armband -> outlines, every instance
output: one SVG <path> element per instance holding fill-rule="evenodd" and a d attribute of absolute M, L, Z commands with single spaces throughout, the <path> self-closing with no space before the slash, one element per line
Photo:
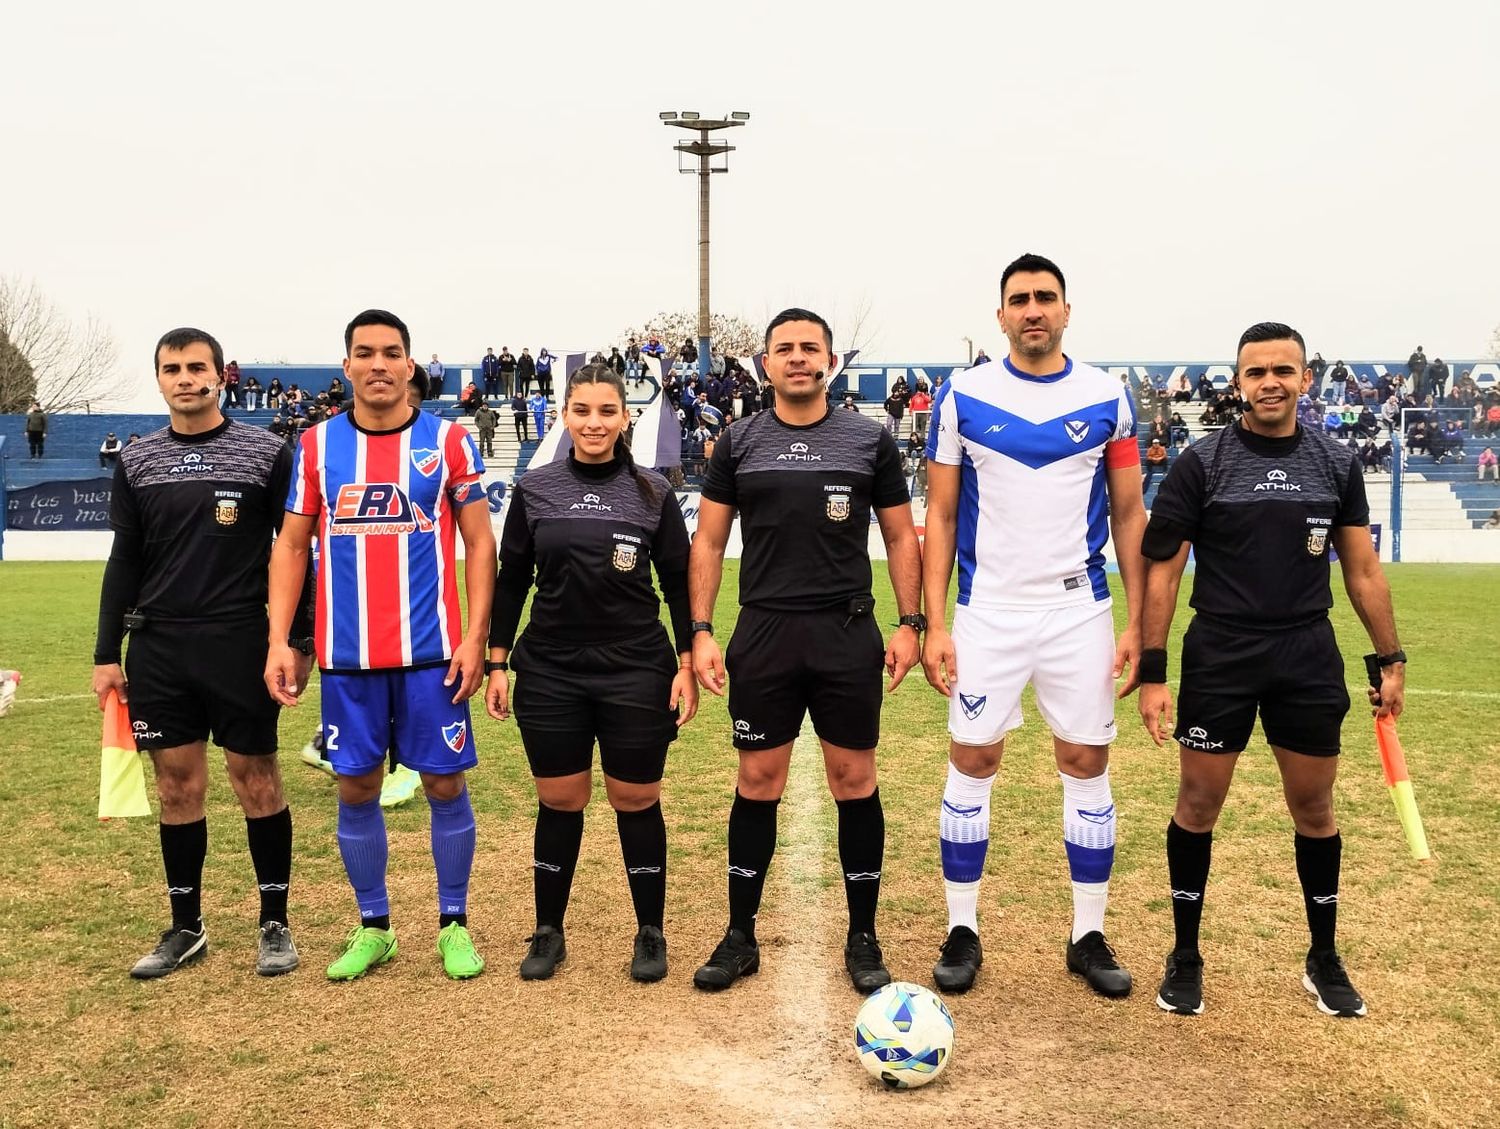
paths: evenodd
<path fill-rule="evenodd" d="M 1138 681 L 1143 684 L 1164 684 L 1167 680 L 1167 652 L 1165 648 L 1147 648 L 1142 651 L 1136 665 Z"/>

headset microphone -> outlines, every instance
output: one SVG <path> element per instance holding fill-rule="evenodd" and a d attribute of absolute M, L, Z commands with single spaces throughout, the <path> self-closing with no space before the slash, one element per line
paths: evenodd
<path fill-rule="evenodd" d="M 815 372 L 814 377 L 815 381 L 821 382 L 825 379 L 827 374 L 824 370 L 819 370 Z"/>
<path fill-rule="evenodd" d="M 213 386 L 205 385 L 198 390 L 198 394 L 201 397 L 207 397 L 213 394 L 216 390 Z"/>

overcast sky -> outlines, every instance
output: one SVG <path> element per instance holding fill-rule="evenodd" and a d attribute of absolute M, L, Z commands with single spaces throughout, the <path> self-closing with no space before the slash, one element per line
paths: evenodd
<path fill-rule="evenodd" d="M 1325 356 L 1403 357 L 1420 341 L 1431 355 L 1482 356 L 1500 316 L 1499 6 L 1492 1 L 1401 3 L 780 3 L 332 4 L 80 3 L 6 4 L 0 86 L 6 158 L 0 185 L 0 272 L 36 282 L 71 314 L 96 313 L 112 328 L 131 382 L 148 395 L 151 345 L 165 328 L 192 323 L 213 332 L 239 361 L 337 361 L 344 322 L 367 305 L 390 307 L 413 327 L 415 354 L 472 361 L 488 346 L 594 348 L 658 310 L 696 307 L 696 179 L 680 175 L 659 110 L 751 111 L 727 175 L 713 177 L 714 309 L 760 322 L 787 304 L 811 305 L 840 327 L 867 304 L 865 361 L 962 360 L 966 335 L 995 352 L 1003 343 L 994 322 L 1000 269 L 1023 250 L 1048 254 L 1065 269 L 1073 311 L 1067 351 L 1097 360 L 1223 360 L 1246 324 L 1269 317 L 1294 323 Z"/>

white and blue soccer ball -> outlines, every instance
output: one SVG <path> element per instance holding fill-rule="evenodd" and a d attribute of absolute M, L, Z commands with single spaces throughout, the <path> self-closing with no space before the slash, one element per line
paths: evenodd
<path fill-rule="evenodd" d="M 904 982 L 892 982 L 869 996 L 858 1012 L 855 1025 L 855 1044 L 859 1059 L 870 1074 L 892 1089 L 916 1088 L 931 1082 L 946 1066 L 951 1056 L 954 1042 L 954 1022 L 948 1008 L 934 993 L 920 986 Z"/>

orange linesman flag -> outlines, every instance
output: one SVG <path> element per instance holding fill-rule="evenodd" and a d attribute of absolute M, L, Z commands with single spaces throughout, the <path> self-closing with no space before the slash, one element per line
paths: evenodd
<path fill-rule="evenodd" d="M 1394 717 L 1388 714 L 1375 717 L 1375 733 L 1383 770 L 1411 856 L 1415 861 L 1425 861 L 1431 858 L 1424 827 L 1414 795 Z M 1370 683 L 1378 693 L 1380 687 L 1380 670 L 1376 656 L 1370 655 L 1365 657 Z"/>
<path fill-rule="evenodd" d="M 98 816 L 102 819 L 147 816 L 152 814 L 146 792 L 144 772 L 135 744 L 128 708 L 112 690 L 107 697 L 104 711 L 101 744 L 101 769 Z"/>

